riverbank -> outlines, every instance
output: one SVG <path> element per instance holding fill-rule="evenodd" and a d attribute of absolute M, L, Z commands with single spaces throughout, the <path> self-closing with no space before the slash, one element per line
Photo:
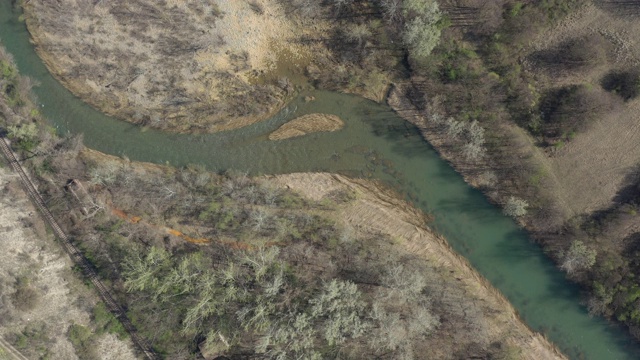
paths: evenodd
<path fill-rule="evenodd" d="M 403 152 L 407 154 L 407 155 L 414 154 L 417 149 L 419 149 L 424 152 L 429 152 L 425 148 L 415 145 L 415 149 L 410 146 L 405 146 L 403 147 L 402 145 L 407 143 L 406 139 L 405 139 L 401 136 L 399 136 L 400 141 L 396 141 L 394 145 L 401 145 L 398 147 L 394 147 L 394 149 L 403 151 Z M 335 155 L 328 154 L 322 154 L 325 156 L 314 156 L 314 160 L 313 164 L 315 164 L 319 163 L 323 161 L 323 157 L 329 158 L 330 155 L 332 156 L 330 161 L 336 161 L 340 160 L 340 156 L 344 154 L 349 157 L 349 151 L 345 152 L 336 152 L 336 154 Z M 420 166 L 413 166 L 413 169 L 419 169 L 421 170 L 421 174 L 417 174 L 420 176 L 414 176 L 410 177 L 410 181 L 413 182 L 417 180 L 425 178 L 428 175 L 424 173 L 424 164 L 420 164 Z M 149 157 L 148 153 L 142 153 L 138 154 L 135 150 L 133 151 L 127 150 L 126 153 L 130 153 L 131 155 L 136 156 L 139 158 L 141 157 L 149 161 Z M 63 118 L 67 118 L 69 117 L 68 110 L 70 107 L 66 107 L 60 114 L 63 116 L 56 116 L 56 119 Z M 210 164 L 207 159 L 198 158 L 196 161 L 193 157 L 186 161 L 188 161 L 192 162 L 197 161 L 197 162 Z M 126 144 L 121 144 L 115 147 L 116 148 L 115 153 L 122 153 L 121 149 L 125 148 Z M 161 157 L 163 156 L 155 156 L 157 157 L 153 157 L 153 159 L 161 159 L 159 160 L 153 160 L 163 163 L 166 161 Z M 502 287 L 506 290 L 502 290 L 506 293 L 510 290 L 510 286 L 505 286 L 503 281 L 502 283 Z M 371 154 L 371 158 L 374 161 L 378 160 L 378 156 L 375 152 Z M 462 193 L 466 193 L 467 187 L 463 188 L 465 189 L 461 188 L 455 189 L 457 190 Z M 108 123 L 110 122 L 106 119 L 100 118 L 99 124 L 100 123 Z M 463 221 L 459 222 L 458 222 L 453 226 L 458 227 L 465 222 L 463 217 Z M 549 294 L 547 297 L 545 294 L 545 298 L 551 298 L 555 299 L 556 298 L 554 294 Z M 210 166 L 212 166 L 212 168 L 225 168 L 224 166 L 220 167 L 222 166 L 215 164 Z M 47 108 L 54 108 L 54 106 L 50 106 L 54 103 L 48 101 L 47 106 Z M 432 181 L 435 183 L 437 182 L 437 178 L 429 177 L 427 178 L 431 179 L 428 181 Z M 270 171 L 281 171 L 282 167 L 277 167 L 279 168 L 274 168 Z M 591 341 L 586 341 L 581 342 L 584 344 L 585 343 L 594 344 L 597 342 Z M 42 70 L 37 71 L 39 72 L 31 72 L 31 74 L 43 73 L 46 71 Z M 99 135 L 99 138 L 102 138 L 104 134 L 108 133 L 112 133 L 110 132 L 103 131 L 101 135 Z M 582 336 L 582 332 L 578 331 L 571 331 L 571 333 L 579 333 L 578 337 L 579 336 Z M 195 142 L 191 141 L 189 145 L 198 146 L 197 142 Z M 400 164 L 405 160 L 404 158 L 400 161 L 395 160 L 396 164 Z M 246 161 L 248 162 L 241 162 L 239 166 L 245 166 L 245 165 L 250 162 Z M 36 59 L 37 57 L 35 55 L 31 54 L 31 56 L 26 58 Z M 77 127 L 74 129 L 81 129 L 77 132 L 82 132 L 84 131 L 82 127 Z M 471 203 L 475 205 L 476 203 L 472 201 L 467 201 L 463 204 L 467 204 Z M 84 117 L 78 117 L 81 119 L 87 119 L 91 118 L 91 116 L 88 116 Z M 160 141 L 156 141 L 155 144 L 165 144 L 165 142 Z M 42 164 L 44 165 L 40 168 L 43 169 L 47 169 L 47 164 Z M 95 143 L 95 138 L 96 137 L 92 136 L 91 137 L 87 136 L 88 140 L 90 137 Z M 526 241 L 525 237 L 517 239 L 519 243 L 520 240 Z M 193 151 L 189 153 L 193 156 L 198 155 L 198 153 L 194 154 L 194 151 Z M 410 135 L 409 131 L 405 132 L 405 136 L 410 136 Z M 132 138 L 137 140 L 135 136 L 131 137 L 127 136 L 127 139 Z M 438 203 L 437 198 L 436 201 L 435 201 L 431 203 L 432 205 Z M 46 99 L 46 93 L 43 97 L 41 93 L 40 96 L 44 99 Z M 381 129 L 385 129 L 388 127 L 383 126 L 379 128 Z M 562 296 L 559 296 L 557 300 L 561 301 Z M 155 143 L 153 142 L 148 140 L 148 137 L 147 139 L 147 143 Z M 188 163 L 184 160 L 180 163 L 186 164 Z M 442 199 L 441 203 L 447 201 L 447 199 Z M 515 300 L 518 300 L 517 292 L 516 290 L 516 295 Z M 370 112 L 365 111 L 364 113 L 366 114 L 370 114 Z M 115 137 L 118 138 L 124 137 L 124 135 Z M 532 265 L 530 268 L 533 269 L 536 267 Z M 487 238 L 483 238 L 483 242 L 487 240 Z M 64 122 L 55 122 L 57 123 L 64 124 Z M 583 323 L 583 320 L 581 318 L 580 323 Z M 11 37 L 5 37 L 5 39 L 7 38 L 12 39 Z M 573 307 L 567 306 L 569 308 L 574 309 Z M 507 271 L 508 271 L 512 268 L 510 267 L 509 267 Z M 497 281 L 498 280 L 503 280 L 498 277 Z M 544 324 L 540 325 L 539 323 L 539 326 L 545 326 Z M 175 157 L 169 157 L 168 158 L 172 159 Z M 532 256 L 537 259 L 537 254 L 536 256 Z M 64 101 L 60 101 L 61 105 Z M 516 285 L 515 288 L 520 289 Z M 530 301 L 528 297 L 526 301 Z M 408 170 L 405 167 L 404 171 Z M 60 88 L 53 87 L 53 88 L 58 89 Z M 401 126 L 399 126 L 399 128 L 404 128 Z M 114 132 L 115 133 L 121 134 L 122 133 Z M 47 100 L 43 100 L 44 103 Z M 386 109 L 382 110 L 386 112 Z M 98 125 L 99 127 L 98 123 L 93 125 Z M 131 149 L 128 146 L 127 149 Z M 207 152 L 207 156 L 209 153 L 211 152 Z M 386 151 L 382 153 L 386 154 Z M 440 187 L 443 184 L 439 184 Z M 480 201 L 480 203 L 484 204 L 484 203 Z M 509 236 L 510 239 L 513 236 Z M 510 245 L 509 249 L 512 249 Z M 573 302 L 577 304 L 577 301 Z M 463 251 L 463 253 L 465 253 L 466 254 L 467 253 Z M 136 132 L 135 129 L 133 132 Z M 129 131 L 130 134 L 132 131 Z M 111 151 L 109 150 L 104 150 L 107 151 Z M 322 167 L 320 166 L 315 166 L 318 167 Z M 509 225 L 507 224 L 502 224 L 505 225 Z M 522 260 L 521 262 L 525 260 L 520 259 Z M 151 131 L 148 133 L 152 133 Z M 284 143 L 288 143 L 290 142 L 286 142 Z M 411 159 L 407 159 L 407 161 L 409 160 Z M 321 166 L 325 166 L 327 165 L 323 165 Z M 494 255 L 496 254 L 492 254 L 490 255 Z M 530 277 L 526 277 L 527 279 Z M 494 280 L 496 279 L 492 279 L 492 281 Z M 558 317 L 554 317 L 554 319 L 556 318 Z M 172 150 L 169 151 L 173 151 L 173 148 Z M 387 170 L 388 172 L 388 169 L 384 169 Z M 584 319 L 587 321 L 589 320 Z M 339 137 L 339 135 L 336 136 Z M 418 202 L 418 200 L 415 201 Z M 51 112 L 54 113 L 56 112 Z M 60 125 L 63 126 L 65 125 Z M 128 141 L 123 141 L 126 142 Z M 354 150 L 356 149 L 355 147 Z M 476 245 L 471 245 L 474 246 Z M 525 273 L 527 272 L 522 272 Z M 457 191 L 456 192 L 457 195 Z"/>
<path fill-rule="evenodd" d="M 507 299 L 471 266 L 468 261 L 453 250 L 444 238 L 434 233 L 428 226 L 424 214 L 406 202 L 399 199 L 397 195 L 371 181 L 352 179 L 339 175 L 320 173 L 305 173 L 301 174 L 280 175 L 273 178 L 279 183 L 318 202 L 333 192 L 340 191 L 354 192 L 356 200 L 343 207 L 334 215 L 335 219 L 361 231 L 380 232 L 394 239 L 394 246 L 398 246 L 428 263 L 433 264 L 458 282 L 460 287 L 465 289 L 467 300 L 483 302 L 483 313 L 488 326 L 486 330 L 490 338 L 502 339 L 508 344 L 519 349 L 516 353 L 523 359 L 567 359 L 564 355 L 544 337 L 528 328 L 518 317 L 514 309 Z M 448 357 L 447 348 L 443 348 L 438 352 L 432 353 L 432 357 L 442 359 Z M 452 333 L 448 335 L 455 339 L 456 334 Z"/>
<path fill-rule="evenodd" d="M 297 93 L 314 85 L 360 95 L 379 102 L 383 100 L 392 76 L 386 69 L 399 70 L 402 66 L 393 55 L 399 50 L 387 36 L 387 30 L 377 20 L 349 18 L 342 7 L 292 1 L 263 0 L 259 1 L 215 2 L 206 5 L 181 3 L 170 9 L 146 0 L 137 0 L 122 10 L 119 4 L 103 2 L 87 8 L 69 6 L 39 1 L 23 2 L 24 18 L 36 51 L 54 77 L 77 96 L 101 112 L 138 125 L 178 133 L 209 133 L 240 128 L 271 117 Z M 357 6 L 359 12 L 376 11 L 372 4 L 363 3 Z M 59 22 L 61 18 L 68 19 L 69 23 Z"/>
<path fill-rule="evenodd" d="M 324 173 L 299 173 L 286 175 L 268 176 L 257 179 L 261 188 L 273 188 L 276 192 L 300 194 L 307 204 L 297 213 L 304 212 L 304 216 L 330 219 L 341 229 L 348 229 L 343 237 L 352 237 L 355 242 L 364 241 L 364 247 L 360 251 L 376 258 L 380 252 L 386 252 L 385 257 L 413 266 L 432 282 L 441 284 L 431 290 L 434 311 L 444 320 L 438 330 L 420 340 L 431 358 L 447 359 L 453 354 L 471 356 L 491 353 L 495 356 L 517 355 L 523 359 L 566 359 L 557 348 L 539 334 L 530 330 L 518 317 L 514 309 L 500 293 L 470 266 L 466 260 L 454 252 L 444 239 L 428 228 L 428 218 L 393 192 L 371 181 L 353 179 L 340 175 Z M 133 177 L 158 178 L 169 172 L 175 176 L 184 171 L 146 163 L 131 162 L 86 149 L 81 156 L 87 162 L 98 168 L 114 169 L 125 168 Z M 331 257 L 336 264 L 327 267 L 316 262 L 308 265 L 317 270 L 316 276 L 323 277 L 332 266 L 344 267 L 333 250 L 324 250 L 314 256 L 321 258 Z M 211 238 L 210 247 L 221 241 L 229 246 L 250 248 L 259 243 L 255 239 L 238 241 L 235 235 L 228 234 L 218 240 Z M 165 220 L 170 224 L 180 224 L 181 231 L 206 233 L 203 225 L 195 226 L 190 219 Z M 141 207 L 121 206 L 125 200 L 122 194 L 109 199 L 131 215 L 141 214 Z M 375 289 L 375 276 L 364 273 L 356 278 Z M 280 251 L 285 254 L 300 246 L 279 241 Z M 107 198 L 89 187 L 89 193 L 102 202 Z M 180 239 L 171 238 L 172 247 L 181 248 Z M 357 274 L 359 265 L 352 265 L 348 271 Z M 479 344 L 479 348 L 468 348 L 470 342 Z M 131 224 L 125 234 L 135 227 L 147 226 Z M 361 260 L 358 256 L 349 261 L 358 264 Z M 250 183 L 240 186 L 247 187 L 254 179 L 245 179 Z M 154 215 L 148 214 L 144 219 L 153 219 Z M 460 318 L 460 309 L 464 309 L 464 317 Z M 176 190 L 176 184 L 165 185 Z M 339 240 L 344 246 L 348 240 Z M 155 230 L 143 230 L 148 234 Z"/>
<path fill-rule="evenodd" d="M 420 128 L 423 135 L 464 178 L 467 183 L 481 190 L 492 203 L 502 207 L 512 200 L 525 205 L 513 216 L 569 279 L 583 286 L 583 301 L 591 315 L 601 315 L 624 324 L 635 338 L 640 338 L 640 318 L 636 315 L 640 300 L 633 296 L 640 271 L 636 265 L 637 241 L 640 231 L 640 202 L 636 194 L 638 186 L 638 143 L 640 135 L 636 125 L 640 99 L 637 92 L 640 58 L 639 28 L 633 11 L 621 4 L 592 1 L 575 1 L 552 5 L 529 4 L 520 9 L 515 3 L 496 9 L 488 2 L 455 19 L 452 27 L 443 31 L 443 41 L 428 64 L 417 64 L 410 79 L 398 82 L 387 102 L 401 115 Z M 484 135 L 481 149 L 472 143 L 469 130 L 472 125 Z M 487 23 L 473 20 L 473 13 L 493 19 Z"/>
<path fill-rule="evenodd" d="M 100 111 L 135 124 L 175 132 L 200 133 L 236 129 L 270 117 L 282 108 L 295 89 L 284 73 L 276 80 L 269 74 L 279 69 L 278 62 L 285 62 L 296 68 L 305 64 L 312 46 L 301 45 L 297 39 L 304 32 L 285 16 L 285 10 L 275 1 L 262 1 L 254 6 L 246 2 L 197 3 L 161 6 L 154 2 L 140 0 L 127 3 L 126 9 L 121 9 L 121 4 L 99 3 L 88 8 L 34 1 L 24 3 L 24 17 L 37 51 L 53 75 L 76 95 Z M 69 19 L 69 24 L 58 22 L 61 17 Z M 121 36 L 129 41 L 120 41 Z"/>

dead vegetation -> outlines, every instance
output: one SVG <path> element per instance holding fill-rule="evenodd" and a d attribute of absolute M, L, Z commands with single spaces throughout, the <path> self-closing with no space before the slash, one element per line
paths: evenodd
<path fill-rule="evenodd" d="M 42 358 L 89 359 L 75 345 L 68 331 L 73 326 L 86 328 L 97 333 L 94 337 L 97 342 L 110 341 L 112 346 L 94 355 L 91 359 L 107 359 L 113 356 L 122 359 L 135 359 L 130 343 L 123 337 L 115 337 L 106 331 L 93 310 L 96 305 L 97 298 L 76 276 L 71 269 L 71 262 L 46 231 L 45 226 L 15 178 L 7 169 L 0 168 L 0 228 L 2 232 L 0 236 L 2 252 L 0 257 L 0 336 L 11 342 L 14 347 L 29 358 Z"/>
<path fill-rule="evenodd" d="M 159 3 L 145 0 L 94 3 L 87 0 L 63 3 L 46 0 L 24 2 L 25 18 L 39 54 L 54 75 L 73 92 L 100 110 L 136 124 L 173 131 L 190 132 L 216 131 L 244 126 L 272 115 L 302 86 L 308 85 L 359 94 L 376 101 L 383 101 L 392 78 L 406 72 L 401 37 L 402 27 L 393 24 L 377 1 L 349 2 L 316 2 L 293 0 L 190 2 L 163 1 Z"/>
<path fill-rule="evenodd" d="M 286 61 L 297 62 L 306 50 L 296 44 L 295 27 L 286 17 L 280 6 L 273 0 L 250 3 L 243 1 L 226 2 L 172 1 L 155 2 L 145 0 L 96 2 L 84 0 L 62 3 L 44 0 L 25 3 L 25 16 L 39 53 L 52 71 L 70 89 L 95 107 L 118 117 L 141 125 L 168 130 L 186 132 L 216 131 L 244 126 L 267 117 L 281 106 L 291 90 L 274 81 L 257 84 L 253 79 L 275 69 L 278 51 L 285 48 L 292 57 Z M 256 6 L 264 10 L 256 13 Z"/>

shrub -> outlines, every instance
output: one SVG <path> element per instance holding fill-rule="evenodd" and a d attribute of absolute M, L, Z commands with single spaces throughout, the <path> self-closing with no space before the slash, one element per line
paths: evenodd
<path fill-rule="evenodd" d="M 465 128 L 465 124 L 464 122 L 455 120 L 452 116 L 446 120 L 447 132 L 448 135 L 454 138 L 456 138 L 461 134 L 462 134 Z"/>
<path fill-rule="evenodd" d="M 616 107 L 620 105 L 620 101 L 598 88 L 593 88 L 583 85 L 572 85 L 549 91 L 540 103 L 540 110 L 542 114 L 543 126 L 543 134 L 549 138 L 555 138 L 564 137 L 568 139 L 569 134 L 585 130 L 590 123 L 606 113 L 611 113 Z"/>
<path fill-rule="evenodd" d="M 31 151 L 37 146 L 39 142 L 38 133 L 38 129 L 35 123 L 23 124 L 25 125 L 9 126 L 8 129 L 8 137 L 15 142 L 18 149 L 25 151 Z"/>
<path fill-rule="evenodd" d="M 463 146 L 463 153 L 465 157 L 468 161 L 469 160 L 474 162 L 479 160 L 484 157 L 486 151 L 485 150 L 483 146 L 479 144 L 471 142 L 472 143 L 468 143 Z"/>
<path fill-rule="evenodd" d="M 572 244 L 563 261 L 561 268 L 566 271 L 570 275 L 582 270 L 588 270 L 595 264 L 596 260 L 597 251 L 593 249 L 589 249 L 582 241 L 576 239 Z"/>
<path fill-rule="evenodd" d="M 532 55 L 534 61 L 548 69 L 555 75 L 568 71 L 581 71 L 588 70 L 602 64 L 607 61 L 608 54 L 613 53 L 614 49 L 612 43 L 603 36 L 599 34 L 595 34 L 590 36 L 573 39 L 564 42 L 553 48 L 537 52 Z"/>
<path fill-rule="evenodd" d="M 84 326 L 77 324 L 73 324 L 69 329 L 68 334 L 68 338 L 73 345 L 76 351 L 77 356 L 81 359 L 99 359 L 95 351 L 95 340 L 93 335 L 90 329 Z"/>
<path fill-rule="evenodd" d="M 13 295 L 12 302 L 16 308 L 22 311 L 28 311 L 33 309 L 38 303 L 40 299 L 40 296 L 36 289 L 31 286 L 27 283 L 19 284 L 16 291 Z"/>
<path fill-rule="evenodd" d="M 126 337 L 127 333 L 123 326 L 114 315 L 107 310 L 103 302 L 101 302 L 94 307 L 93 312 L 93 319 L 99 332 L 105 331 L 109 333 L 115 334 L 122 338 Z"/>
<path fill-rule="evenodd" d="M 507 200 L 503 210 L 506 215 L 510 216 L 515 218 L 523 216 L 527 214 L 527 207 L 529 206 L 528 202 L 522 199 L 512 196 Z"/>

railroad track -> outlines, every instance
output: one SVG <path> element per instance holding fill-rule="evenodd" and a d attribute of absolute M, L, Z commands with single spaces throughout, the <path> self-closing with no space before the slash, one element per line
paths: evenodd
<path fill-rule="evenodd" d="M 27 358 L 23 355 L 9 343 L 1 337 L 0 338 L 0 349 L 5 349 L 5 354 L 10 357 L 17 360 L 30 360 Z"/>
<path fill-rule="evenodd" d="M 91 282 L 97 290 L 108 309 L 121 323 L 126 330 L 130 335 L 133 342 L 145 356 L 147 359 L 154 360 L 158 358 L 146 341 L 138 335 L 136 329 L 127 317 L 125 312 L 114 299 L 107 287 L 99 280 L 97 273 L 90 263 L 73 243 L 71 243 L 69 238 L 59 225 L 46 206 L 46 205 L 33 183 L 24 170 L 7 143 L 5 137 L 0 137 L 0 149 L 6 159 L 11 167 L 19 176 L 22 184 L 33 203 L 38 209 L 51 228 L 64 249 L 69 255 L 74 263 L 81 269 L 83 273 Z"/>

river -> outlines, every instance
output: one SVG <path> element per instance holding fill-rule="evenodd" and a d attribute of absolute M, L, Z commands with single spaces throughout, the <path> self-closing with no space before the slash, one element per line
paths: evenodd
<path fill-rule="evenodd" d="M 580 305 L 579 289 L 569 282 L 517 224 L 488 202 L 480 192 L 468 186 L 458 174 L 424 141 L 415 127 L 400 118 L 389 108 L 356 96 L 320 91 L 302 94 L 273 118 L 241 129 L 206 135 L 179 135 L 144 129 L 108 117 L 90 107 L 74 96 L 52 77 L 34 51 L 24 24 L 18 20 L 19 13 L 12 10 L 11 0 L 0 0 L 0 40 L 15 59 L 21 73 L 37 80 L 39 84 L 34 90 L 43 113 L 60 133 L 83 133 L 85 146 L 110 154 L 128 157 L 133 160 L 175 165 L 201 164 L 214 171 L 235 169 L 253 174 L 272 174 L 317 171 L 339 172 L 349 175 L 381 179 L 409 196 L 417 207 L 434 216 L 432 228 L 446 237 L 454 249 L 467 258 L 473 266 L 509 299 L 526 323 L 532 328 L 543 333 L 572 359 L 640 359 L 640 347 L 623 329 L 600 318 L 589 316 L 584 306 Z M 314 112 L 335 114 L 346 122 L 344 129 L 333 133 L 318 133 L 303 137 L 274 142 L 267 140 L 267 135 L 291 118 Z M 303 100 L 304 95 L 312 95 L 317 99 L 308 103 Z"/>

